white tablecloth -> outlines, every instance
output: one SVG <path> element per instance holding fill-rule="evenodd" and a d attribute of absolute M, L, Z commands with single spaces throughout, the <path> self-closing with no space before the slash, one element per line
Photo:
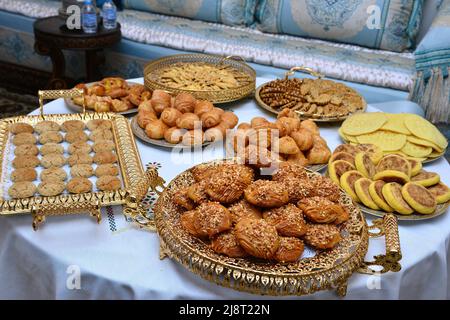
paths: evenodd
<path fill-rule="evenodd" d="M 111 210 L 104 210 L 102 223 L 98 225 L 89 216 L 50 217 L 36 233 L 31 229 L 31 219 L 30 215 L 0 217 L 0 298 L 89 299 L 239 299 L 243 298 L 256 299 L 266 298 L 221 287 L 200 278 L 169 259 L 159 260 L 159 237 L 154 233 L 138 229 L 126 221 L 121 212 L 121 207 L 116 206 Z M 401 272 L 395 273 L 390 272 L 379 277 L 355 274 L 349 280 L 347 299 L 405 299 L 414 298 L 445 299 L 450 297 L 450 269 L 449 256 L 450 214 L 447 213 L 435 219 L 418 222 L 400 222 L 399 230 L 403 255 Z M 168 182 L 180 172 L 198 163 L 223 157 L 222 148 L 187 154 L 177 159 L 171 157 L 170 150 L 147 145 L 137 140 L 142 162 L 160 166 L 159 173 Z M 246 100 L 231 106 L 242 121 L 249 121 L 252 117 L 261 115 L 273 117 L 261 109 L 251 100 Z M 426 166 L 427 170 L 438 172 L 445 183 L 450 184 L 449 164 L 443 158 Z M 322 125 L 321 134 L 327 141 L 332 150 L 340 143 L 336 125 Z M 371 260 L 374 255 L 384 253 L 384 238 L 370 239 L 370 246 L 366 259 Z M 45 105 L 46 113 L 71 113 L 60 99 Z M 325 291 L 304 298 L 338 299 L 335 291 Z M 370 105 L 367 111 L 376 111 Z M 258 82 L 268 80 L 258 78 Z M 80 277 L 76 277 L 79 269 Z"/>

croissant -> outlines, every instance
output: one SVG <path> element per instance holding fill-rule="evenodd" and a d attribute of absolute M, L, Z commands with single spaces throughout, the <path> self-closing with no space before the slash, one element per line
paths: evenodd
<path fill-rule="evenodd" d="M 165 131 L 170 128 L 165 124 L 165 123 L 158 119 L 158 120 L 150 120 L 145 128 L 145 131 L 148 137 L 154 139 L 162 139 L 164 136 Z"/>
<path fill-rule="evenodd" d="M 320 135 L 319 129 L 315 122 L 311 120 L 305 120 L 300 122 L 300 128 L 303 128 L 309 130 L 315 135 Z"/>
<path fill-rule="evenodd" d="M 181 129 L 177 127 L 171 127 L 164 132 L 164 139 L 168 142 L 174 144 L 180 143 L 182 139 L 184 134 L 186 133 L 186 130 L 185 129 Z"/>
<path fill-rule="evenodd" d="M 311 164 L 322 164 L 327 163 L 331 155 L 331 152 L 327 146 L 323 144 L 322 140 L 318 140 L 314 139 L 313 147 L 306 153 L 306 158 L 308 159 L 308 163 Z M 315 136 L 313 137 L 317 137 L 321 138 L 319 136 Z"/>
<path fill-rule="evenodd" d="M 182 117 L 182 113 L 176 109 L 174 108 L 168 108 L 164 109 L 160 116 L 160 119 L 166 124 L 170 127 L 172 127 L 176 126 L 177 120 L 181 118 Z"/>
<path fill-rule="evenodd" d="M 149 91 L 148 90 L 144 91 L 141 95 L 141 99 L 144 101 L 145 100 L 150 100 L 152 95 L 153 94 Z"/>
<path fill-rule="evenodd" d="M 296 118 L 282 117 L 278 119 L 277 118 L 276 125 L 280 132 L 280 136 L 289 135 L 290 135 L 290 133 L 295 131 L 299 129 L 300 125 L 300 120 Z"/>
<path fill-rule="evenodd" d="M 140 84 L 134 84 L 136 85 L 132 85 L 129 89 L 129 93 L 132 94 L 134 94 L 138 96 L 142 96 L 141 95 L 146 89 L 146 87 L 144 85 Z"/>
<path fill-rule="evenodd" d="M 148 111 L 152 112 L 156 114 L 152 106 L 151 100 L 145 100 L 141 102 L 138 107 L 138 112 L 142 110 Z"/>
<path fill-rule="evenodd" d="M 278 119 L 282 117 L 297 118 L 298 118 L 297 114 L 292 110 L 289 108 L 285 108 L 279 113 L 277 117 Z"/>
<path fill-rule="evenodd" d="M 195 128 L 201 128 L 201 123 L 199 117 L 193 113 L 183 113 L 176 121 L 176 125 L 180 128 L 191 130 Z"/>
<path fill-rule="evenodd" d="M 204 133 L 204 137 L 205 141 L 220 141 L 225 139 L 227 129 L 229 129 L 228 124 L 224 122 L 220 122 L 219 124 L 206 130 Z"/>
<path fill-rule="evenodd" d="M 113 99 L 111 103 L 111 110 L 115 112 L 121 112 L 125 111 L 129 109 L 129 107 L 126 101 L 124 101 L 117 99 Z"/>
<path fill-rule="evenodd" d="M 135 106 L 139 106 L 142 101 L 141 96 L 137 94 L 130 93 L 127 97 L 128 97 L 129 101 Z"/>
<path fill-rule="evenodd" d="M 291 162 L 299 164 L 303 166 L 309 165 L 308 160 L 304 155 L 303 152 L 299 151 L 297 154 L 289 155 L 286 160 L 287 162 Z"/>
<path fill-rule="evenodd" d="M 254 130 L 256 129 L 251 129 L 247 131 L 247 135 L 249 140 L 249 144 L 253 145 L 257 145 L 259 147 L 263 147 L 268 148 L 270 147 L 272 142 L 272 138 L 274 135 L 271 129 L 262 129 Z"/>
<path fill-rule="evenodd" d="M 206 112 L 208 112 L 214 109 L 214 107 L 212 103 L 208 101 L 204 100 L 200 100 L 202 101 L 197 101 L 194 109 L 194 113 L 198 116 L 201 117 L 202 114 Z"/>
<path fill-rule="evenodd" d="M 170 107 L 171 105 L 171 95 L 166 92 L 162 90 L 154 90 L 152 96 L 151 100 L 151 104 L 154 110 L 157 114 L 159 114 L 166 108 Z"/>
<path fill-rule="evenodd" d="M 190 113 L 194 112 L 194 108 L 196 103 L 196 99 L 190 94 L 186 93 L 181 93 L 176 96 L 174 103 L 174 107 L 178 110 L 183 113 Z"/>
<path fill-rule="evenodd" d="M 142 128 L 146 128 L 147 124 L 151 121 L 153 120 L 157 120 L 157 118 L 156 114 L 150 111 L 142 110 L 140 112 L 139 110 L 137 117 L 137 121 L 138 125 Z"/>
<path fill-rule="evenodd" d="M 202 114 L 201 119 L 203 127 L 208 128 L 218 125 L 221 121 L 221 115 L 217 110 L 213 110 Z"/>
<path fill-rule="evenodd" d="M 291 133 L 290 135 L 294 140 L 301 151 L 305 151 L 311 149 L 313 145 L 313 135 L 309 130 L 302 128 L 298 130 Z"/>
<path fill-rule="evenodd" d="M 126 89 L 120 88 L 113 88 L 109 91 L 108 92 L 108 96 L 109 96 L 114 99 L 124 97 L 128 95 L 128 91 Z"/>
<path fill-rule="evenodd" d="M 300 151 L 299 148 L 293 138 L 292 138 L 288 136 L 285 136 L 279 139 L 279 152 L 283 154 L 290 154 L 288 155 L 296 154 Z"/>
<path fill-rule="evenodd" d="M 213 111 L 217 112 L 220 116 L 221 115 L 224 113 L 224 110 L 220 108 L 216 107 L 215 108 L 214 106 Z"/>
<path fill-rule="evenodd" d="M 258 128 L 262 127 L 267 126 L 268 122 L 269 122 L 266 118 L 260 117 L 255 117 L 251 119 L 251 127 L 255 129 Z"/>
<path fill-rule="evenodd" d="M 248 123 L 242 122 L 244 123 L 239 124 L 237 128 L 237 129 L 241 129 L 246 130 L 251 129 L 251 125 Z"/>
<path fill-rule="evenodd" d="M 229 129 L 230 129 L 234 128 L 237 124 L 239 120 L 239 119 L 234 113 L 230 111 L 225 111 L 221 116 L 221 121 L 225 123 Z"/>
<path fill-rule="evenodd" d="M 183 135 L 182 142 L 185 145 L 191 146 L 196 145 L 201 145 L 204 141 L 204 134 L 202 130 L 189 130 Z"/>
<path fill-rule="evenodd" d="M 97 84 L 93 86 L 88 88 L 87 90 L 89 95 L 105 96 L 105 87 L 102 85 Z"/>

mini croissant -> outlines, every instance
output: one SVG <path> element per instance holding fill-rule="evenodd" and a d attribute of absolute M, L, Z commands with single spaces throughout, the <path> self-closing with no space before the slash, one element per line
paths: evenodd
<path fill-rule="evenodd" d="M 196 104 L 196 100 L 191 94 L 185 93 L 181 93 L 176 96 L 174 103 L 174 107 L 182 113 L 190 113 L 194 112 L 194 109 Z"/>
<path fill-rule="evenodd" d="M 239 119 L 234 113 L 230 111 L 226 111 L 221 115 L 221 119 L 228 127 L 230 129 L 234 128 L 237 124 L 239 120 Z"/>
<path fill-rule="evenodd" d="M 201 128 L 201 125 L 199 117 L 196 114 L 192 113 L 183 113 L 176 121 L 176 123 L 177 127 L 186 129 L 191 130 L 197 127 Z"/>
<path fill-rule="evenodd" d="M 221 116 L 218 111 L 214 110 L 207 112 L 202 114 L 201 119 L 204 128 L 209 128 L 213 127 L 217 125 L 221 122 Z"/>
<path fill-rule="evenodd" d="M 170 107 L 171 105 L 171 96 L 167 92 L 160 90 L 155 90 L 152 95 L 151 102 L 151 104 L 154 110 L 157 114 L 159 114 L 166 108 Z"/>
<path fill-rule="evenodd" d="M 194 112 L 197 116 L 201 117 L 202 114 L 213 110 L 214 108 L 213 104 L 211 102 L 204 100 L 200 100 L 202 101 L 197 101 L 196 106 L 195 104 Z"/>
<path fill-rule="evenodd" d="M 170 127 L 172 127 L 176 126 L 176 124 L 177 120 L 181 118 L 182 114 L 181 112 L 174 108 L 165 108 L 161 114 L 160 117 L 161 120 Z"/>

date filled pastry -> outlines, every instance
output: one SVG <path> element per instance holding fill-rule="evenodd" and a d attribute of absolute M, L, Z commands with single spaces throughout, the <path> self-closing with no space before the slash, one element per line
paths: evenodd
<path fill-rule="evenodd" d="M 89 135 L 89 139 L 95 142 L 102 140 L 113 140 L 114 138 L 114 136 L 111 130 L 100 129 L 96 129 Z"/>
<path fill-rule="evenodd" d="M 302 210 L 292 204 L 289 204 L 281 207 L 268 210 L 263 213 L 264 220 L 275 227 L 279 235 L 283 236 L 292 237 L 299 237 L 303 236 L 306 232 L 306 223 L 303 217 Z"/>
<path fill-rule="evenodd" d="M 206 190 L 207 193 L 212 200 L 227 204 L 232 203 L 240 199 L 245 190 L 252 182 L 254 178 L 254 173 L 252 169 L 244 165 L 236 164 L 226 164 L 218 167 L 216 171 L 211 174 Z"/>
<path fill-rule="evenodd" d="M 108 130 L 112 128 L 112 124 L 110 120 L 100 119 L 92 119 L 94 120 L 90 120 L 87 124 L 88 129 L 91 131 L 98 129 Z"/>
<path fill-rule="evenodd" d="M 234 113 L 230 111 L 225 111 L 221 116 L 221 122 L 223 122 L 227 125 L 229 129 L 234 128 L 238 123 L 239 119 Z"/>
<path fill-rule="evenodd" d="M 25 144 L 15 147 L 14 151 L 14 155 L 17 156 L 21 156 L 25 155 L 36 156 L 39 152 L 39 150 L 36 145 L 32 144 Z"/>
<path fill-rule="evenodd" d="M 257 206 L 267 208 L 271 208 L 283 206 L 284 204 L 288 203 L 289 199 L 289 195 L 285 187 L 282 183 L 274 181 L 264 180 L 257 180 L 245 189 L 244 195 L 246 200 L 250 203 Z"/>
<path fill-rule="evenodd" d="M 227 231 L 220 234 L 214 237 L 211 241 L 211 248 L 217 253 L 223 254 L 229 257 L 236 258 L 240 258 L 248 256 L 247 252 L 241 247 L 233 231 Z"/>
<path fill-rule="evenodd" d="M 195 108 L 196 103 L 196 99 L 190 94 L 186 93 L 179 93 L 175 98 L 174 103 L 174 107 L 182 113 L 193 113 Z"/>
<path fill-rule="evenodd" d="M 144 129 L 148 124 L 151 121 L 158 120 L 158 119 L 155 113 L 151 111 L 141 110 L 138 113 L 137 118 L 138 119 L 136 119 L 139 126 Z"/>
<path fill-rule="evenodd" d="M 301 240 L 294 237 L 280 237 L 280 243 L 279 247 L 274 256 L 274 259 L 280 262 L 296 262 L 302 255 L 304 251 L 304 244 Z"/>
<path fill-rule="evenodd" d="M 199 117 L 201 117 L 201 115 L 214 109 L 214 105 L 210 102 L 206 100 L 199 100 L 201 101 L 197 101 L 194 108 L 194 113 Z"/>
<path fill-rule="evenodd" d="M 22 168 L 33 168 L 38 166 L 40 162 L 37 156 L 26 155 L 24 156 L 18 156 L 13 159 L 12 163 L 13 167 L 17 169 Z"/>
<path fill-rule="evenodd" d="M 151 101 L 151 105 L 153 109 L 158 115 L 162 113 L 162 112 L 165 108 L 169 108 L 171 105 L 171 95 L 166 92 L 162 90 L 154 90 L 152 96 Z"/>
<path fill-rule="evenodd" d="M 162 120 L 158 119 L 159 120 L 151 120 L 147 125 L 145 128 L 145 131 L 148 137 L 154 139 L 160 139 L 164 138 L 164 134 L 167 129 L 169 129 L 169 128 Z"/>
<path fill-rule="evenodd" d="M 198 227 L 198 223 L 195 218 L 195 212 L 198 210 L 191 210 L 183 213 L 180 217 L 180 223 L 181 225 L 187 232 L 195 237 L 200 238 L 205 237 L 199 232 Z"/>
<path fill-rule="evenodd" d="M 94 155 L 93 160 L 95 163 L 99 165 L 104 164 L 113 163 L 117 162 L 117 158 L 116 154 L 110 151 L 102 151 L 104 152 L 99 152 Z"/>
<path fill-rule="evenodd" d="M 35 136 L 31 133 L 25 132 L 24 133 L 20 133 L 15 135 L 12 140 L 13 144 L 16 146 L 18 146 L 26 144 L 36 144 L 37 141 Z"/>
<path fill-rule="evenodd" d="M 9 131 L 13 134 L 26 133 L 33 133 L 34 131 L 33 127 L 31 125 L 24 123 L 18 122 L 20 123 L 15 123 L 10 125 L 9 127 Z"/>
<path fill-rule="evenodd" d="M 182 117 L 182 113 L 178 110 L 174 108 L 167 108 L 162 111 L 160 118 L 167 126 L 172 127 L 176 126 L 177 124 L 177 120 L 181 118 Z M 198 116 L 196 119 L 198 119 L 197 121 L 199 121 Z M 194 128 L 192 127 L 193 128 L 188 128 L 190 129 Z"/>
<path fill-rule="evenodd" d="M 227 230 L 231 229 L 231 218 L 228 209 L 223 206 L 217 202 L 204 202 L 199 205 L 196 209 L 194 215 L 195 222 L 199 223 L 196 228 L 201 236 L 207 236 L 211 238 L 215 235 Z"/>
<path fill-rule="evenodd" d="M 66 120 L 61 126 L 61 127 L 63 131 L 67 132 L 75 130 L 84 130 L 85 126 L 84 122 L 80 120 Z"/>
<path fill-rule="evenodd" d="M 339 230 L 336 226 L 328 224 L 316 224 L 312 225 L 308 225 L 307 231 L 304 237 L 305 242 L 309 245 L 315 248 L 320 249 L 330 249 L 336 246 L 341 239 Z"/>
<path fill-rule="evenodd" d="M 195 203 L 189 197 L 187 193 L 188 189 L 188 187 L 186 187 L 179 190 L 178 190 L 174 193 L 173 198 L 174 203 L 188 210 L 190 210 L 194 209 L 195 205 Z"/>
<path fill-rule="evenodd" d="M 182 139 L 182 143 L 187 146 L 195 146 L 202 145 L 204 141 L 204 133 L 202 130 L 196 129 L 198 130 L 189 130 L 183 135 Z"/>
<path fill-rule="evenodd" d="M 168 129 L 164 132 L 164 139 L 168 142 L 172 144 L 175 144 L 180 143 L 186 131 L 185 129 L 181 129 L 175 126 Z"/>
<path fill-rule="evenodd" d="M 242 199 L 230 206 L 228 209 L 231 215 L 232 223 L 234 224 L 238 223 L 241 219 L 245 218 L 256 219 L 262 219 L 263 217 L 261 211 L 256 207 L 251 204 L 244 199 Z"/>
<path fill-rule="evenodd" d="M 235 235 L 238 242 L 243 249 L 249 254 L 257 258 L 268 259 L 273 259 L 274 256 L 280 245 L 280 240 L 276 228 L 268 223 L 263 219 L 241 219 L 237 224 L 235 228 Z"/>
<path fill-rule="evenodd" d="M 297 206 L 302 210 L 304 215 L 311 221 L 315 223 L 333 223 L 337 217 L 341 215 L 344 210 L 341 206 L 334 203 L 325 198 L 319 197 L 313 197 L 309 198 L 305 198 L 300 200 Z"/>
<path fill-rule="evenodd" d="M 82 130 L 73 130 L 68 132 L 67 132 L 64 137 L 65 141 L 69 142 L 70 143 L 81 142 L 85 142 L 89 139 L 86 133 Z"/>
<path fill-rule="evenodd" d="M 221 122 L 221 113 L 215 107 L 213 110 L 206 112 L 201 115 L 200 119 L 204 128 L 209 128 L 213 127 L 217 125 Z"/>
<path fill-rule="evenodd" d="M 60 143 L 63 139 L 62 135 L 59 132 L 55 131 L 48 131 L 41 133 L 39 137 L 39 141 L 41 144 L 52 143 Z"/>
<path fill-rule="evenodd" d="M 196 114 L 192 113 L 185 113 L 176 119 L 176 126 L 180 128 L 189 129 L 187 130 L 200 129 L 202 125 L 199 118 Z"/>

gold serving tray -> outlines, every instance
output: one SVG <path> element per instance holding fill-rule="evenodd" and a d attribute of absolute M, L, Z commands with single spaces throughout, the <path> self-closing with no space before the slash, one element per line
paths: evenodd
<path fill-rule="evenodd" d="M 166 57 L 152 61 L 145 66 L 144 71 L 144 83 L 150 90 L 161 89 L 176 94 L 183 92 L 191 94 L 199 100 L 207 100 L 215 104 L 232 102 L 249 96 L 255 91 L 256 73 L 242 58 L 233 56 L 224 57 L 216 55 L 200 54 L 181 54 Z M 240 84 L 238 87 L 232 89 L 200 91 L 196 90 L 192 90 L 180 89 L 162 84 L 157 73 L 162 69 L 168 68 L 173 65 L 180 62 L 184 63 L 195 62 L 203 62 L 215 65 L 222 65 L 225 67 L 231 67 L 247 75 L 239 80 Z"/>
<path fill-rule="evenodd" d="M 310 115 L 299 111 L 295 111 L 301 120 L 312 120 L 316 122 L 326 122 L 324 123 L 331 122 L 329 123 L 335 122 L 339 122 L 344 120 L 354 113 L 350 113 L 346 115 L 339 116 L 333 117 L 328 117 L 321 115 L 314 114 Z M 271 107 L 264 102 L 263 101 L 260 96 L 260 92 L 264 87 L 267 83 L 258 87 L 255 92 L 255 99 L 258 105 L 267 111 L 274 114 L 279 114 L 281 110 L 278 110 Z M 314 71 L 310 68 L 304 67 L 294 67 L 285 73 L 285 78 L 287 79 L 297 71 L 301 71 L 306 72 L 314 76 L 319 79 L 323 77 L 323 75 L 319 73 Z M 367 108 L 367 104 L 364 99 L 364 104 L 363 109 L 356 113 L 365 112 Z"/>
<path fill-rule="evenodd" d="M 192 184 L 194 180 L 190 170 L 186 170 L 173 179 L 160 195 L 154 208 L 154 220 L 145 216 L 136 216 L 135 219 L 140 225 L 152 230 L 156 229 L 160 237 L 160 258 L 169 257 L 183 265 L 187 269 L 211 282 L 238 290 L 257 294 L 274 295 L 299 295 L 310 294 L 322 290 L 336 289 L 339 295 L 344 296 L 346 292 L 348 278 L 356 271 L 361 273 L 374 274 L 370 266 L 381 266 L 381 273 L 400 270 L 401 253 L 396 218 L 391 215 L 387 215 L 383 218 L 375 221 L 374 226 L 368 227 L 364 216 L 359 209 L 345 193 L 341 191 L 341 201 L 350 213 L 350 219 L 340 227 L 342 239 L 338 246 L 331 250 L 317 251 L 312 250 L 310 256 L 293 263 L 278 263 L 248 258 L 231 258 L 214 252 L 207 243 L 188 234 L 182 227 L 179 220 L 182 210 L 173 201 L 173 195 L 179 189 Z M 364 258 L 367 252 L 369 237 L 375 237 L 385 235 L 386 239 L 386 255 L 378 255 L 373 262 L 364 262 Z M 211 161 L 205 164 L 213 166 L 221 164 L 228 160 L 235 163 L 236 159 Z M 309 171 L 308 175 L 319 175 Z M 377 234 L 371 231 L 378 228 Z"/>
<path fill-rule="evenodd" d="M 31 213 L 33 217 L 33 228 L 37 229 L 38 225 L 45 220 L 45 216 L 62 215 L 80 213 L 88 213 L 96 218 L 100 222 L 100 210 L 101 206 L 124 204 L 126 213 L 134 214 L 140 210 L 140 201 L 146 194 L 149 188 L 155 189 L 161 181 L 155 168 L 150 168 L 144 172 L 138 151 L 131 130 L 129 123 L 124 116 L 113 113 L 92 113 L 43 115 L 43 100 L 64 97 L 71 97 L 84 94 L 80 89 L 65 90 L 40 91 L 41 114 L 34 116 L 19 116 L 0 120 L 0 177 L 5 178 L 2 171 L 5 167 L 6 156 L 9 152 L 7 144 L 10 135 L 9 128 L 10 124 L 22 122 L 32 125 L 44 120 L 51 120 L 60 124 L 68 120 L 80 120 L 86 123 L 93 119 L 106 119 L 111 120 L 114 139 L 120 169 L 122 188 L 116 191 L 103 191 L 78 194 L 70 194 L 66 193 L 61 195 L 48 197 L 42 196 L 20 199 L 5 199 L 3 193 L 0 196 L 0 215 L 27 214 Z"/>

